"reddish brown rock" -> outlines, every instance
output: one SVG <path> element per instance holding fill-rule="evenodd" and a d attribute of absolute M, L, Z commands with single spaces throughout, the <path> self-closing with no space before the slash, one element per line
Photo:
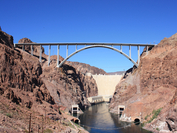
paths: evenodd
<path fill-rule="evenodd" d="M 103 75 L 108 74 L 102 69 L 100 69 L 96 67 L 92 66 L 91 66 L 88 64 L 76 62 L 69 62 L 73 67 L 77 69 L 77 71 L 79 71 L 84 74 L 89 73 L 94 74 L 92 75 L 97 74 L 101 74 Z"/>
<path fill-rule="evenodd" d="M 42 94 L 40 95 L 35 95 L 38 99 L 44 100 L 50 103 L 54 103 L 54 102 L 48 91 L 42 82 L 39 77 L 42 73 L 42 68 L 37 58 L 34 57 L 29 54 L 25 54 L 24 52 L 16 51 L 7 46 L 12 45 L 13 45 L 13 42 L 6 40 L 2 37 L 1 40 L 4 40 L 4 44 L 1 44 L 0 45 L 0 73 L 0 81 L 1 91 L 5 97 L 6 96 L 8 99 L 12 99 L 12 101 L 18 103 L 16 104 L 21 104 L 21 103 L 31 108 L 33 101 L 32 99 L 26 101 L 25 95 L 24 97 L 18 92 L 22 91 L 32 93 L 40 92 Z M 8 38 L 12 38 L 9 35 Z M 7 45 L 3 45 L 5 44 L 9 44 Z"/>
<path fill-rule="evenodd" d="M 9 35 L 1 30 L 0 31 L 0 44 L 3 44 L 10 47 L 10 48 L 14 48 L 13 39 L 14 38 L 10 35 Z"/>
<path fill-rule="evenodd" d="M 73 104 L 79 104 L 80 108 L 82 108 L 86 107 L 90 105 L 86 97 L 95 96 L 97 95 L 97 89 L 95 80 L 91 77 L 86 76 L 79 71 L 75 70 L 75 68 L 71 66 L 71 62 L 66 62 L 60 69 L 56 67 L 57 56 L 51 56 L 50 66 L 48 66 L 48 56 L 43 53 L 42 55 L 43 59 L 42 68 L 40 78 L 42 83 L 44 84 L 40 86 L 43 87 L 50 92 L 55 101 L 58 105 L 62 105 L 67 107 L 69 110 Z M 44 95 L 38 90 L 39 91 L 34 91 L 35 96 L 39 96 L 35 99 L 40 103 L 45 99 L 41 98 Z M 24 39 L 19 40 L 19 43 L 33 43 L 30 39 L 26 38 L 22 38 Z M 26 45 L 25 49 L 26 51 L 31 52 L 31 47 Z M 38 46 L 34 46 L 34 52 L 35 50 L 36 49 L 40 47 Z M 60 55 L 60 61 L 64 60 L 63 59 Z M 39 54 L 38 51 L 37 54 Z"/>
<path fill-rule="evenodd" d="M 38 55 L 39 57 L 40 51 L 40 46 L 37 46 L 33 45 L 33 53 Z M 36 44 L 29 39 L 29 38 L 23 38 L 19 40 L 18 43 L 33 43 Z M 29 45 L 25 46 L 24 45 L 24 50 L 30 52 L 31 52 L 31 46 Z M 22 46 L 20 45 L 16 47 L 18 47 L 18 48 L 22 49 Z M 44 49 L 42 46 L 42 54 L 44 54 Z"/>
<path fill-rule="evenodd" d="M 59 132 L 72 131 L 68 124 L 64 125 L 63 123 L 68 123 L 68 120 L 63 118 L 59 110 L 58 105 L 64 105 L 69 108 L 72 103 L 80 103 L 81 107 L 86 105 L 87 107 L 88 103 L 86 97 L 84 96 L 79 84 L 82 81 L 78 81 L 80 78 L 79 74 L 69 72 L 71 67 L 73 71 L 75 69 L 68 65 L 63 67 L 66 72 L 62 73 L 65 75 L 57 75 L 58 70 L 56 67 L 56 60 L 54 59 L 50 62 L 54 65 L 50 67 L 46 67 L 47 62 L 47 55 L 42 54 L 42 63 L 39 62 L 38 56 L 33 56 L 29 53 L 30 51 L 30 47 L 26 47 L 24 51 L 18 48 L 13 49 L 13 37 L 0 30 L 0 93 L 0 119 L 4 121 L 0 121 L 0 132 L 24 132 L 28 131 L 29 123 L 29 114 L 32 114 L 32 125 L 40 125 L 40 129 L 44 121 L 43 116 L 46 116 L 45 121 L 44 129 L 50 129 L 55 132 Z M 59 85 L 56 89 L 62 90 L 55 94 L 59 95 L 62 94 L 61 99 L 62 102 L 58 102 L 53 95 L 57 90 L 51 87 L 56 85 Z M 29 39 L 25 38 L 19 41 L 21 42 L 33 43 Z M 34 47 L 34 54 L 38 55 L 39 51 L 38 46 Z M 37 126 L 33 126 L 32 131 L 37 132 L 38 131 Z M 78 92 L 73 91 L 75 86 L 78 87 Z M 56 120 L 61 120 L 59 121 L 56 124 Z M 60 61 L 64 58 L 60 57 Z M 47 70 L 46 68 L 50 69 L 52 70 Z M 72 75 L 69 78 L 68 75 Z M 49 71 L 52 73 L 47 73 Z M 47 75 L 42 74 L 46 73 Z M 61 82 L 61 89 L 60 87 Z M 55 82 L 58 81 L 58 83 Z"/>
<path fill-rule="evenodd" d="M 66 62 L 62 67 L 58 68 L 56 66 L 56 56 L 52 56 L 50 66 L 48 66 L 47 61 L 43 66 L 43 72 L 41 76 L 42 79 L 45 84 L 45 85 L 50 92 L 55 101 L 58 105 L 66 106 L 70 111 L 72 106 L 73 105 L 77 104 L 79 105 L 81 109 L 86 107 L 90 105 L 86 97 L 95 96 L 99 93 L 98 92 L 95 80 L 91 77 L 86 76 L 80 72 L 78 71 L 73 67 L 69 65 L 71 63 Z"/>
<path fill-rule="evenodd" d="M 152 120 L 150 124 L 146 124 L 145 128 L 153 130 L 157 129 L 163 131 L 177 131 L 176 126 L 177 128 L 177 124 L 176 122 L 177 118 L 176 114 L 177 86 L 177 51 L 176 53 L 177 47 L 177 33 L 171 37 L 163 39 L 159 44 L 154 47 L 149 49 L 148 55 L 144 52 L 141 56 L 141 60 L 140 64 L 138 68 L 131 69 L 127 74 L 117 86 L 113 98 L 111 102 L 110 107 L 112 111 L 117 110 L 117 105 L 125 105 L 126 107 L 121 120 L 127 120 L 129 119 L 133 121 L 135 118 L 139 118 L 145 123 L 152 118 L 153 110 L 157 110 L 162 108 L 161 112 L 156 119 Z"/>

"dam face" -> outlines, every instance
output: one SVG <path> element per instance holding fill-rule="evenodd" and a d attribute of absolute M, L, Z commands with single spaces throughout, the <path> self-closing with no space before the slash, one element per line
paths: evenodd
<path fill-rule="evenodd" d="M 93 77 L 96 81 L 98 89 L 98 95 L 101 96 L 112 96 L 115 90 L 116 85 L 118 84 L 122 77 L 122 75 L 92 75 Z"/>

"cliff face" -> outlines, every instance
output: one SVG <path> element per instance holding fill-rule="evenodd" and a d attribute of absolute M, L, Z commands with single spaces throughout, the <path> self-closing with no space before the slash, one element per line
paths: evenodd
<path fill-rule="evenodd" d="M 45 87 L 43 83 L 40 79 L 39 77 L 42 73 L 42 68 L 40 64 L 36 58 L 28 54 L 24 54 L 18 50 L 11 49 L 13 48 L 13 38 L 11 36 L 7 34 L 2 31 L 0 31 L 1 37 L 1 42 L 5 42 L 0 44 L 0 77 L 1 95 L 10 99 L 14 102 L 24 105 L 29 108 L 31 108 L 33 104 L 33 101 L 42 102 L 42 100 L 44 100 L 52 104 L 54 104 L 55 103 L 49 92 Z M 29 93 L 30 94 L 34 97 L 29 99 L 24 97 L 28 97 Z M 19 92 L 24 92 L 23 96 L 22 94 L 21 96 Z M 10 38 L 11 39 L 10 41 L 5 38 Z"/>
<path fill-rule="evenodd" d="M 2 31 L 0 31 L 0 88 L 0 123 L 1 127 L 0 128 L 0 132 L 7 132 L 11 133 L 20 132 L 24 131 L 28 129 L 29 114 L 31 113 L 33 117 L 34 124 L 40 124 L 41 120 L 40 114 L 44 116 L 46 110 L 46 115 L 49 112 L 53 112 L 58 118 L 59 116 L 58 112 L 51 108 L 55 103 L 53 98 L 48 91 L 40 77 L 42 73 L 42 67 L 37 58 L 19 49 L 14 50 L 13 43 L 13 37 Z M 32 131 L 37 131 L 36 126 Z M 40 116 L 40 121 L 39 119 Z"/>
<path fill-rule="evenodd" d="M 16 132 L 28 130 L 29 118 L 29 114 L 33 115 L 32 116 L 32 120 L 34 125 L 40 125 L 41 130 L 41 122 L 44 118 L 40 115 L 47 117 L 45 128 L 46 129 L 48 128 L 56 132 L 72 132 L 72 129 L 68 127 L 70 122 L 66 119 L 73 119 L 62 114 L 59 110 L 64 108 L 70 110 L 72 104 L 79 104 L 81 108 L 89 106 L 89 102 L 87 101 L 86 97 L 93 96 L 97 95 L 97 88 L 94 79 L 86 76 L 78 71 L 67 63 L 60 68 L 56 68 L 56 56 L 51 57 L 51 62 L 49 67 L 47 62 L 48 56 L 44 54 L 44 48 L 42 54 L 42 63 L 39 62 L 39 46 L 33 46 L 33 52 L 34 56 L 30 55 L 31 47 L 26 45 L 24 52 L 20 47 L 14 49 L 13 41 L 13 37 L 4 32 L 0 30 L 0 102 L 0 132 Z M 19 39 L 19 43 L 33 43 L 32 41 L 26 38 L 24 38 L 20 40 Z M 36 126 L 33 126 L 33 130 L 34 132 L 38 130 Z M 60 56 L 60 61 L 64 60 Z M 54 120 L 61 120 L 58 122 L 52 120 Z"/>
<path fill-rule="evenodd" d="M 40 76 L 41 81 L 43 82 L 46 88 L 50 93 L 54 99 L 54 100 L 57 105 L 61 105 L 66 107 L 70 110 L 72 105 L 76 104 L 80 104 L 79 105 L 81 109 L 86 107 L 90 105 L 86 97 L 95 96 L 98 94 L 96 83 L 92 77 L 90 77 L 86 76 L 79 71 L 77 71 L 72 65 L 71 67 L 71 62 L 66 62 L 61 68 L 57 68 L 56 66 L 57 56 L 51 56 L 50 64 L 48 67 L 48 56 L 44 54 L 44 49 L 42 49 L 42 73 Z M 38 46 L 33 46 L 34 55 L 38 57 L 39 55 L 40 47 Z M 24 39 L 19 40 L 19 43 L 33 43 L 30 39 L 26 38 L 22 38 Z M 25 46 L 25 51 L 27 52 L 31 52 L 31 46 Z M 60 61 L 64 60 L 63 59 L 60 55 Z M 21 49 L 22 47 L 23 46 L 19 47 Z"/>
<path fill-rule="evenodd" d="M 56 65 L 57 56 L 52 56 L 50 66 L 48 66 L 48 62 L 44 63 L 43 68 L 43 72 L 41 76 L 42 79 L 50 93 L 53 97 L 58 105 L 62 105 L 67 107 L 71 110 L 71 106 L 75 104 L 79 104 L 80 108 L 82 108 L 86 107 L 90 105 L 86 97 L 95 96 L 98 94 L 98 91 L 95 80 L 91 77 L 86 76 L 78 71 L 73 67 L 69 65 L 66 62 L 61 68 L 57 68 Z"/>
<path fill-rule="evenodd" d="M 163 39 L 160 43 L 151 49 L 148 53 L 148 55 L 144 52 L 141 56 L 141 60 L 140 64 L 138 68 L 131 69 L 117 86 L 113 98 L 111 102 L 110 107 L 112 111 L 117 110 L 117 105 L 125 105 L 126 107 L 124 112 L 121 118 L 123 120 L 133 120 L 137 118 L 142 119 L 142 122 L 146 123 L 144 128 L 153 129 L 157 129 L 163 131 L 163 130 L 170 131 L 177 131 L 177 116 L 175 116 L 176 113 L 177 81 L 177 34 L 176 34 L 171 37 Z M 153 113 L 159 111 L 160 113 L 156 119 L 153 119 Z"/>
<path fill-rule="evenodd" d="M 77 70 L 84 74 L 89 73 L 91 73 L 92 75 L 99 74 L 103 74 L 101 75 L 108 74 L 102 69 L 100 69 L 96 67 L 92 66 L 91 66 L 88 64 L 81 63 L 77 62 L 69 62 L 73 67 L 77 68 Z"/>
<path fill-rule="evenodd" d="M 13 41 L 13 37 L 2 31 L 0 27 L 0 44 L 1 44 L 11 47 L 9 48 L 14 48 Z"/>
<path fill-rule="evenodd" d="M 39 56 L 40 52 L 40 46 L 37 46 L 33 45 L 33 53 L 37 56 Z M 26 38 L 23 38 L 19 40 L 18 43 L 35 43 L 30 40 L 31 39 Z M 24 45 L 24 49 L 26 52 L 30 52 L 31 54 L 31 46 L 29 45 L 25 46 Z M 45 56 L 46 57 L 44 53 L 44 49 L 42 46 L 42 52 L 43 56 Z M 22 46 L 20 45 L 16 47 L 22 49 Z"/>

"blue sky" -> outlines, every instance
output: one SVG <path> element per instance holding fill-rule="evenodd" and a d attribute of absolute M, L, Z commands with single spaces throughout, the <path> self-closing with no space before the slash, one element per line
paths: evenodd
<path fill-rule="evenodd" d="M 102 42 L 125 43 L 158 43 L 165 37 L 169 37 L 177 32 L 177 0 L 0 0 L 1 9 L 0 10 L 1 17 L 0 18 L 0 25 L 3 31 L 7 32 L 9 34 L 13 35 L 15 44 L 22 38 L 26 37 L 30 39 L 34 42 Z M 107 72 L 110 72 L 126 70 L 134 65 L 132 63 L 119 53 L 105 48 L 93 48 L 80 52 L 68 60 L 75 61 L 89 64 L 103 69 Z M 137 47 L 132 48 L 132 58 L 137 61 Z M 66 57 L 66 49 L 63 45 L 61 48 L 61 56 Z M 69 49 L 69 54 L 75 51 L 74 47 L 70 46 Z M 56 47 L 52 47 L 52 51 L 51 55 L 56 54 Z M 123 47 L 123 51 L 128 54 L 128 47 Z M 48 48 L 46 46 L 44 51 L 48 52 Z"/>

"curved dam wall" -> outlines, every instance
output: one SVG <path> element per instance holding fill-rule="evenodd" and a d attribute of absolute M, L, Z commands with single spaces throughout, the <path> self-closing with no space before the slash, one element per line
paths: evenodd
<path fill-rule="evenodd" d="M 118 84 L 122 77 L 122 75 L 92 75 L 93 77 L 96 81 L 98 89 L 98 95 L 101 96 L 99 95 L 104 96 L 112 96 L 114 93 L 116 85 Z"/>

